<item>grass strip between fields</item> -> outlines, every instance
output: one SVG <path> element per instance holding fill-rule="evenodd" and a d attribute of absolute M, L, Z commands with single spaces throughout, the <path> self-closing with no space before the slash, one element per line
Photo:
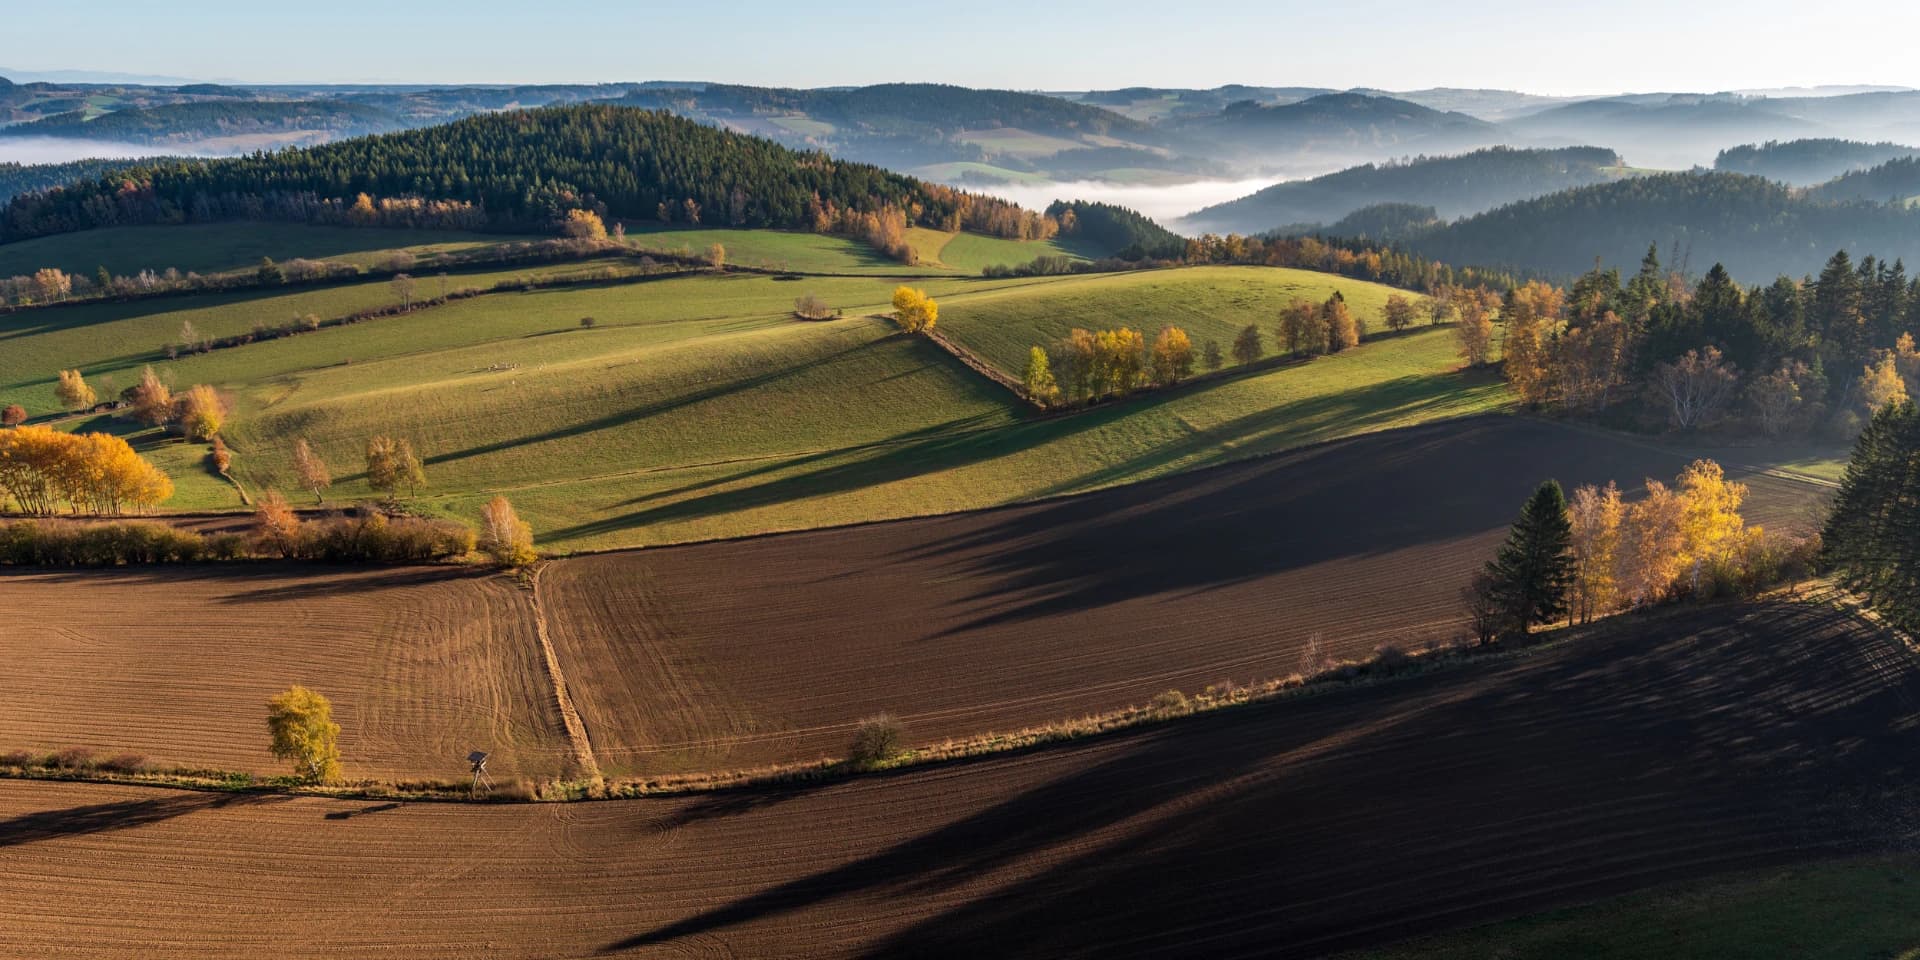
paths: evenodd
<path fill-rule="evenodd" d="M 1525 646 L 1469 646 L 1465 641 L 1413 651 L 1382 648 L 1369 659 L 1334 661 L 1308 676 L 1299 674 L 1244 685 L 1211 686 L 1191 696 L 1169 689 L 1146 703 L 1007 732 L 989 732 L 905 750 L 886 761 L 866 766 L 831 758 L 746 769 L 613 779 L 555 780 L 537 784 L 523 779 L 475 797 L 466 782 L 446 779 L 368 780 L 328 785 L 310 784 L 290 776 L 258 777 L 247 773 L 207 769 L 139 770 L 117 771 L 58 761 L 59 753 L 31 757 L 19 752 L 0 755 L 0 778 L 121 784 L 206 791 L 318 796 L 340 799 L 457 802 L 560 802 L 637 799 L 835 782 L 857 777 L 986 759 L 1167 724 L 1188 717 L 1371 686 L 1475 666 L 1486 666 L 1547 653 L 1691 604 L 1670 604 L 1543 632 Z M 1772 598 L 1829 607 L 1861 619 L 1907 656 L 1920 656 L 1920 645 L 1871 614 L 1865 604 L 1828 581 L 1781 586 L 1754 599 Z M 1747 601 L 1714 601 L 1731 607 Z"/>

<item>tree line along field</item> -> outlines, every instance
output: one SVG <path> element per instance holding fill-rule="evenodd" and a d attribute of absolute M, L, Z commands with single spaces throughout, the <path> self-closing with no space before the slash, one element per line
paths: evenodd
<path fill-rule="evenodd" d="M 266 256 L 280 261 L 296 257 L 352 263 L 367 268 L 403 251 L 421 257 L 528 239 L 524 236 L 424 229 L 379 229 L 272 223 L 217 223 L 158 226 L 111 227 L 0 244 L 0 277 L 31 274 L 44 266 L 89 276 L 101 267 L 118 276 L 133 276 L 144 270 L 210 273 L 252 267 Z"/>
<path fill-rule="evenodd" d="M 703 258 L 715 243 L 724 247 L 727 262 L 752 268 L 816 273 L 918 276 L 942 274 L 976 276 L 989 265 L 1021 266 L 1045 255 L 1083 260 L 1104 253 L 1063 238 L 1025 241 L 919 227 L 907 229 L 906 238 L 917 262 L 908 265 L 885 256 L 863 241 L 845 236 L 784 231 L 673 227 L 628 223 L 626 242 L 637 249 Z"/>
<path fill-rule="evenodd" d="M 131 956 L 180 949 L 211 957 L 258 955 L 264 944 L 299 942 L 315 957 L 464 956 L 479 948 L 499 955 L 1094 956 L 1206 949 L 1211 955 L 1301 957 L 1376 946 L 1659 884 L 1883 849 L 1912 838 L 1898 784 L 1913 752 L 1920 687 L 1912 657 L 1868 624 L 1821 604 L 1770 602 L 1743 608 L 1684 608 L 1602 624 L 1561 645 L 1477 667 L 1243 708 L 1046 751 L 809 787 L 616 803 L 464 806 L 182 792 L 120 786 L 1 781 L 0 950 L 34 956 Z M 1827 916 L 1807 942 L 1858 945 L 1860 955 L 1895 955 L 1911 932 Z M 1707 908 L 1657 952 L 1712 956 L 1713 933 L 1744 914 Z"/>
<path fill-rule="evenodd" d="M 1277 679 L 1301 670 L 1310 641 L 1331 657 L 1363 657 L 1385 642 L 1410 650 L 1467 632 L 1458 589 L 1494 548 L 1524 495 L 1545 475 L 1569 484 L 1618 480 L 1631 497 L 1642 477 L 1670 478 L 1694 455 L 1528 419 L 1490 417 L 1386 432 L 1052 503 L 839 530 L 561 559 L 545 566 L 531 592 L 439 568 L 348 576 L 257 568 L 10 575 L 2 587 L 32 605 L 36 629 L 0 637 L 0 654 L 32 664 L 0 685 L 29 742 L 0 746 L 46 750 L 74 744 L 180 762 L 258 770 L 270 762 L 247 730 L 263 692 L 302 681 L 333 695 L 349 730 L 349 775 L 448 776 L 450 761 L 502 734 L 472 725 L 468 704 L 513 701 L 513 717 L 551 717 L 552 686 L 523 620 L 537 602 L 598 769 L 611 777 L 707 772 L 838 756 L 860 720 L 884 711 L 903 718 L 912 745 L 1027 727 L 1142 703 L 1162 691 Z M 369 684 L 418 632 L 451 629 L 446 657 L 422 654 L 407 682 L 431 685 L 464 706 L 441 724 L 428 715 L 387 735 L 354 730 L 361 717 L 383 715 L 391 689 Z M 1730 474 L 1752 486 L 1746 517 L 1775 529 L 1801 527 L 1826 490 L 1727 459 Z M 179 694 L 148 708 L 151 722 L 123 723 L 122 700 L 138 682 L 98 669 L 100 662 L 141 663 L 144 682 Z M 517 720 L 513 740 L 544 763 L 553 763 L 551 727 Z M 191 645 L 208 608 L 249 626 L 201 649 Z M 478 606 L 521 626 L 475 636 L 454 612 Z M 496 772 L 540 777 L 553 769 L 506 752 Z M 61 610 L 76 588 L 98 599 L 97 609 Z M 65 689 L 55 679 L 78 672 L 102 678 Z M 395 636 L 377 609 L 412 625 Z M 448 753 L 463 736 L 481 741 Z"/>

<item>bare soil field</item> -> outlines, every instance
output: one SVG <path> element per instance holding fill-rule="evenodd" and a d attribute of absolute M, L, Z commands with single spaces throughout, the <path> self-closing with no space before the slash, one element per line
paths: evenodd
<path fill-rule="evenodd" d="M 354 569 L 273 564 L 231 564 L 99 571 L 0 573 L 0 729 L 0 748 L 46 750 L 69 746 L 142 754 L 152 763 L 267 773 L 285 772 L 266 750 L 265 699 L 296 682 L 320 690 L 333 700 L 349 777 L 463 777 L 469 750 L 493 751 L 495 776 L 555 777 L 570 757 L 552 685 L 545 676 L 528 596 L 509 579 L 440 567 Z"/>
<path fill-rule="evenodd" d="M 1567 485 L 1616 479 L 1631 498 L 1647 476 L 1669 482 L 1694 455 L 1543 421 L 1490 417 L 1374 434 L 1267 458 L 1038 505 L 812 533 L 574 558 L 547 567 L 538 594 L 601 770 L 613 774 L 730 768 L 840 754 L 858 720 L 886 710 L 902 718 L 914 743 L 1026 726 L 1143 702 L 1160 691 L 1287 676 L 1297 671 L 1313 637 L 1332 655 L 1362 656 L 1387 641 L 1409 649 L 1464 633 L 1458 589 L 1495 548 L 1531 488 L 1550 476 Z M 1761 472 L 1721 453 L 1729 474 L 1751 485 L 1747 519 L 1775 528 L 1805 526 L 1825 488 Z"/>
<path fill-rule="evenodd" d="M 1044 751 L 802 789 L 646 801 L 500 806 L 380 803 L 0 781 L 0 955 L 251 957 L 288 950 L 314 957 L 800 956 L 927 957 L 1309 956 L 1507 917 L 1680 879 L 1882 848 L 1912 840 L 1920 823 L 1907 781 L 1920 740 L 1920 676 L 1911 653 L 1853 617 L 1816 604 L 1771 604 L 1680 609 L 1606 623 L 1587 637 L 1499 662 L 1240 709 Z"/>

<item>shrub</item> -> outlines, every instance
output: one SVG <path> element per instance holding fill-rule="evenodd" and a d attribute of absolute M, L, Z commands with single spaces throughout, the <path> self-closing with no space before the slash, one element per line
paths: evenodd
<path fill-rule="evenodd" d="M 10 404 L 0 410 L 0 426 L 11 428 L 21 425 L 29 418 L 26 410 L 18 404 Z"/>
<path fill-rule="evenodd" d="M 15 750 L 0 754 L 0 766 L 19 767 L 30 766 L 35 758 L 30 752 L 22 750 Z"/>
<path fill-rule="evenodd" d="M 83 747 L 71 746 L 53 752 L 45 760 L 45 765 L 54 769 L 76 771 L 89 769 L 95 766 L 92 749 Z"/>
<path fill-rule="evenodd" d="M 328 562 L 419 562 L 454 558 L 472 552 L 475 534 L 467 527 L 450 521 L 408 517 L 388 518 L 376 512 L 356 517 L 339 516 L 302 523 L 294 530 L 287 557 Z"/>
<path fill-rule="evenodd" d="M 247 537 L 237 533 L 218 533 L 204 536 L 206 559 L 221 561 L 232 561 L 242 559 L 249 555 Z"/>
<path fill-rule="evenodd" d="M 146 758 L 142 755 L 128 753 L 116 755 L 97 764 L 98 769 L 110 772 L 124 774 L 133 774 L 141 772 L 146 768 Z"/>
<path fill-rule="evenodd" d="M 199 534 L 155 521 L 134 520 L 91 523 L 51 521 L 19 521 L 0 525 L 0 565 L 67 567 L 91 567 L 197 561 L 209 555 L 206 539 Z"/>
<path fill-rule="evenodd" d="M 904 749 L 905 732 L 901 723 L 891 715 L 883 713 L 861 722 L 849 747 L 848 762 L 858 768 L 870 768 L 894 757 Z"/>
<path fill-rule="evenodd" d="M 1404 671 L 1412 665 L 1412 658 L 1396 644 L 1384 643 L 1375 648 L 1373 657 L 1369 665 L 1372 672 L 1382 676 L 1392 676 Z"/>
<path fill-rule="evenodd" d="M 580 328 L 585 329 L 593 329 L 597 324 L 595 317 L 587 316 L 580 319 L 578 323 Z"/>
<path fill-rule="evenodd" d="M 794 309 L 796 316 L 806 320 L 822 320 L 831 319 L 834 315 L 834 310 L 821 298 L 812 294 L 807 294 L 796 299 Z"/>
<path fill-rule="evenodd" d="M 1154 696 L 1149 703 L 1149 710 L 1156 715 L 1168 716 L 1184 714 L 1190 711 L 1191 705 L 1186 695 L 1178 689 L 1169 689 Z"/>

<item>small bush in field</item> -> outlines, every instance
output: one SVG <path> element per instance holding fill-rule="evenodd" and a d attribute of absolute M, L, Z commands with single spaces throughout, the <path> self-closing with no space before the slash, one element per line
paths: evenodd
<path fill-rule="evenodd" d="M 1176 715 L 1188 712 L 1191 707 L 1189 700 L 1184 693 L 1176 689 L 1170 689 L 1159 694 L 1155 695 L 1149 703 L 1149 708 L 1153 713 L 1163 715 Z"/>
<path fill-rule="evenodd" d="M 46 758 L 46 766 L 63 770 L 82 770 L 94 767 L 93 750 L 83 747 L 66 747 L 52 753 Z"/>
<path fill-rule="evenodd" d="M 1412 659 L 1406 652 L 1396 645 L 1386 642 L 1375 649 L 1372 665 L 1376 673 L 1387 676 L 1392 676 L 1404 671 L 1411 665 Z"/>
<path fill-rule="evenodd" d="M 100 761 L 97 765 L 100 770 L 124 774 L 131 774 L 138 773 L 144 770 L 146 766 L 146 758 L 141 755 L 128 753 L 116 755 L 108 759 Z"/>
<path fill-rule="evenodd" d="M 0 766 L 24 767 L 32 764 L 34 757 L 29 751 L 16 750 L 0 754 Z"/>
<path fill-rule="evenodd" d="M 884 713 L 861 722 L 849 747 L 848 762 L 857 767 L 870 768 L 894 757 L 904 749 L 905 730 L 896 718 Z"/>

